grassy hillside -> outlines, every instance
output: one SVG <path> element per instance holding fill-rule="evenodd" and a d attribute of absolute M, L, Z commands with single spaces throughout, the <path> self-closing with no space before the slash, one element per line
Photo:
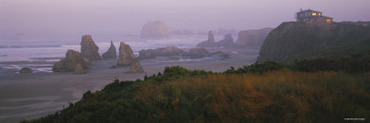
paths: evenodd
<path fill-rule="evenodd" d="M 61 111 L 43 118 L 22 122 L 43 122 L 47 123 L 58 122 L 147 122 L 343 122 L 345 117 L 363 117 L 367 120 L 370 115 L 370 74 L 368 71 L 354 72 L 359 74 L 353 74 L 342 72 L 335 72 L 342 70 L 330 71 L 306 72 L 297 65 L 287 66 L 282 64 L 271 62 L 267 62 L 262 64 L 256 64 L 237 69 L 231 68 L 223 73 L 215 73 L 203 71 L 193 71 L 185 69 L 181 67 L 172 67 L 166 68 L 164 72 L 144 78 L 144 80 L 130 81 L 116 81 L 108 85 L 102 90 L 93 93 L 89 91 L 84 94 L 82 99 L 78 102 Z M 301 65 L 307 65 L 306 62 L 301 62 Z M 308 62 L 314 66 L 315 62 Z"/>

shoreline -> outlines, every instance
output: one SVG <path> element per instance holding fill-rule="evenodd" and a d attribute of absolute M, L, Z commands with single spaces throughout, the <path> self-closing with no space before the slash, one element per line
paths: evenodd
<path fill-rule="evenodd" d="M 42 72 L 27 74 L 9 74 L 0 76 L 0 93 L 4 93 L 0 97 L 0 122 L 18 122 L 24 119 L 30 119 L 45 116 L 49 114 L 53 114 L 58 110 L 60 110 L 72 103 L 79 101 L 84 93 L 89 90 L 93 92 L 103 89 L 105 85 L 112 83 L 114 79 L 125 80 L 130 80 L 143 79 L 145 75 L 149 76 L 163 71 L 166 66 L 181 66 L 188 69 L 196 69 L 217 72 L 223 72 L 232 66 L 236 68 L 246 65 L 253 64 L 257 58 L 259 52 L 255 49 L 228 49 L 226 48 L 222 49 L 209 49 L 210 53 L 216 50 L 226 52 L 231 56 L 225 60 L 215 59 L 208 59 L 197 61 L 179 61 L 155 62 L 161 59 L 145 59 L 140 61 L 146 73 L 130 74 L 123 73 L 128 69 L 127 67 L 119 68 L 109 68 L 116 64 L 116 60 L 111 60 L 93 61 L 91 67 L 86 74 L 60 73 L 50 73 Z"/>

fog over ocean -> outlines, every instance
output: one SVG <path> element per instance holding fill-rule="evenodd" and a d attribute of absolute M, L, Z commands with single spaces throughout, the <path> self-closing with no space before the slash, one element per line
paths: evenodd
<path fill-rule="evenodd" d="M 69 37 L 65 38 L 60 36 L 59 37 L 43 38 L 19 38 L 1 39 L 0 50 L 0 73 L 10 72 L 9 70 L 14 72 L 24 67 L 28 67 L 34 70 L 34 72 L 51 72 L 52 66 L 53 64 L 63 58 L 68 49 L 76 50 L 80 52 L 81 36 Z M 92 35 L 95 42 L 99 48 L 99 53 L 102 54 L 107 51 L 110 45 L 111 39 L 118 51 L 119 46 L 119 42 L 123 41 L 131 46 L 133 50 L 135 55 L 138 55 L 138 51 L 145 49 L 152 49 L 169 46 L 175 46 L 181 48 L 188 48 L 195 47 L 197 43 L 198 43 L 207 39 L 207 35 L 192 35 L 188 36 L 180 35 L 174 35 L 167 39 L 143 39 L 138 36 L 116 36 Z M 221 40 L 224 36 L 216 36 L 216 40 Z M 233 36 L 235 40 L 238 37 Z"/>

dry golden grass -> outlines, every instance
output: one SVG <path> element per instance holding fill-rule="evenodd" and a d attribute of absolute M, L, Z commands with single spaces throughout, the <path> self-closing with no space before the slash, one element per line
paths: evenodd
<path fill-rule="evenodd" d="M 150 97 L 157 97 L 169 99 L 170 105 L 174 107 L 175 111 L 180 108 L 192 108 L 182 104 L 194 103 L 199 104 L 193 101 L 200 101 L 196 98 L 201 98 L 203 102 L 200 103 L 201 107 L 209 110 L 215 114 L 217 118 L 222 121 L 235 122 L 244 120 L 249 121 L 269 121 L 273 119 L 284 122 L 311 122 L 323 117 L 332 118 L 339 120 L 347 116 L 362 116 L 369 115 L 369 105 L 362 103 L 369 100 L 369 84 L 370 78 L 369 73 L 357 75 L 353 75 L 335 72 L 317 72 L 313 73 L 305 72 L 295 72 L 288 70 L 280 70 L 282 71 L 268 72 L 261 74 L 233 74 L 229 75 L 221 74 L 214 74 L 203 77 L 190 78 L 172 81 L 161 84 L 154 87 L 141 88 L 138 94 L 139 97 L 148 102 L 155 102 L 159 99 Z"/>

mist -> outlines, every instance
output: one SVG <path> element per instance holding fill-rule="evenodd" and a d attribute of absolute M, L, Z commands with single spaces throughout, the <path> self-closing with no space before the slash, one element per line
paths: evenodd
<path fill-rule="evenodd" d="M 0 0 L 0 36 L 10 36 L 18 34 L 43 36 L 48 35 L 71 35 L 94 34 L 104 34 L 117 35 L 132 34 L 136 35 L 140 33 L 142 26 L 149 21 L 154 21 L 158 20 L 166 23 L 170 30 L 180 30 L 185 29 L 197 31 L 201 30 L 205 31 L 219 28 L 240 30 L 257 29 L 267 27 L 276 27 L 281 23 L 287 21 L 294 21 L 294 15 L 300 8 L 307 9 L 313 9 L 322 11 L 325 16 L 333 17 L 335 21 L 366 21 L 370 20 L 369 10 L 370 1 L 366 0 L 336 0 L 334 4 L 332 0 L 261 0 L 257 1 L 253 0 L 154 0 L 127 0 L 125 1 L 117 0 L 28 0 Z"/>

